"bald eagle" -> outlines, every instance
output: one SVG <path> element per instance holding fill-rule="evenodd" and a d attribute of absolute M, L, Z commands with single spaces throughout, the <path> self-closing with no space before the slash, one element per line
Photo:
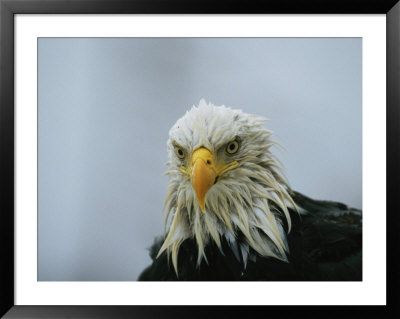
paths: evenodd
<path fill-rule="evenodd" d="M 336 202 L 317 201 L 291 190 L 282 172 L 280 163 L 270 149 L 277 144 L 271 137 L 272 132 L 264 128 L 265 118 L 222 106 L 216 106 L 201 100 L 198 106 L 194 106 L 171 128 L 167 142 L 169 183 L 165 204 L 166 208 L 165 235 L 156 239 L 149 252 L 154 262 L 138 276 L 143 281 L 178 280 L 274 280 L 278 281 L 315 280 L 362 280 L 361 249 L 361 211 Z"/>

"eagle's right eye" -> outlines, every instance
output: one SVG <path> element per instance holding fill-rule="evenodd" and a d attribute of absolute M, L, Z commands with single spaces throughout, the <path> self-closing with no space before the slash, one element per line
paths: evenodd
<path fill-rule="evenodd" d="M 183 152 L 182 148 L 178 147 L 175 147 L 175 153 L 178 158 L 182 160 L 183 158 L 184 160 L 185 155 L 184 150 Z"/>

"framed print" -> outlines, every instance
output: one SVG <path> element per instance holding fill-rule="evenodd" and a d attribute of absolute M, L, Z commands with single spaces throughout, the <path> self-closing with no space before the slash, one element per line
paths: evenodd
<path fill-rule="evenodd" d="M 2 223 L 2 313 L 6 317 L 137 317 L 205 315 L 210 312 L 218 316 L 251 312 L 306 315 L 351 316 L 367 311 L 383 318 L 398 314 L 394 292 L 396 263 L 393 244 L 398 241 L 394 209 L 398 135 L 399 73 L 399 5 L 396 1 L 368 2 L 350 1 L 346 7 L 333 2 L 316 5 L 306 1 L 289 9 L 276 3 L 236 5 L 167 2 L 1 1 L 1 111 Z M 275 141 L 284 146 L 280 152 Z"/>

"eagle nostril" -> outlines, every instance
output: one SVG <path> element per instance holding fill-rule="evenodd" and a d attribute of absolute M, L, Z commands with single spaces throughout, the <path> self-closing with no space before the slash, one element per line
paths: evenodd
<path fill-rule="evenodd" d="M 212 161 L 211 163 L 211 160 L 208 160 L 206 161 L 207 165 L 211 165 Z"/>

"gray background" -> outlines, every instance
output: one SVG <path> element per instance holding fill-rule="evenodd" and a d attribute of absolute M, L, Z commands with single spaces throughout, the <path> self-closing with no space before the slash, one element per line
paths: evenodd
<path fill-rule="evenodd" d="M 162 207 L 166 192 L 167 177 L 162 175 L 166 169 L 166 144 L 169 128 L 193 105 L 203 98 L 217 105 L 225 105 L 268 117 L 267 127 L 277 133 L 276 138 L 286 150 L 275 152 L 284 164 L 287 177 L 292 188 L 314 198 L 340 201 L 359 209 L 362 204 L 362 43 L 360 38 L 247 38 L 243 39 L 197 38 L 97 38 L 40 38 L 38 54 L 38 79 L 39 89 L 38 126 L 39 158 L 38 279 L 51 281 L 136 280 L 141 270 L 150 263 L 147 249 L 155 236 L 162 235 L 164 218 Z"/>

